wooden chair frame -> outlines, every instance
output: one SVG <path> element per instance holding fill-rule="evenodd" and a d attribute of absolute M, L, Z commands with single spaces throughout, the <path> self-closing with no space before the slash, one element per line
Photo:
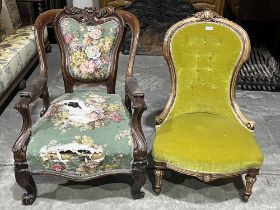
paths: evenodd
<path fill-rule="evenodd" d="M 136 80 L 133 76 L 133 68 L 140 28 L 137 18 L 133 14 L 123 11 L 114 11 L 114 9 L 109 7 L 100 9 L 101 10 L 90 8 L 83 9 L 72 7 L 66 7 L 63 9 L 55 9 L 44 12 L 38 17 L 35 23 L 35 34 L 37 46 L 39 51 L 40 67 L 40 77 L 37 81 L 32 81 L 20 95 L 20 101 L 14 106 L 22 116 L 23 122 L 21 132 L 13 147 L 15 166 L 15 176 L 17 183 L 27 192 L 22 195 L 22 203 L 26 205 L 32 204 L 35 200 L 37 194 L 36 185 L 32 176 L 37 175 L 60 176 L 73 181 L 83 182 L 94 179 L 111 175 L 126 175 L 132 177 L 133 181 L 131 184 L 131 194 L 134 199 L 142 198 L 145 194 L 140 190 L 146 181 L 147 151 L 147 146 L 141 125 L 141 116 L 146 107 L 144 99 L 144 95 L 140 90 Z M 58 30 L 58 26 L 57 22 L 64 16 L 71 17 L 85 23 L 96 24 L 104 22 L 110 19 L 114 19 L 120 23 L 120 30 L 121 36 L 117 38 L 117 43 L 114 49 L 114 55 L 111 61 L 113 65 L 112 66 L 109 77 L 103 81 L 99 82 L 87 82 L 86 85 L 103 85 L 107 87 L 107 93 L 111 94 L 115 93 L 116 76 L 118 67 L 117 61 L 120 50 L 120 45 L 125 33 L 125 26 L 129 26 L 132 32 L 132 37 L 128 67 L 125 80 L 125 104 L 131 116 L 132 122 L 132 135 L 134 144 L 132 170 L 123 172 L 113 173 L 104 172 L 103 174 L 86 177 L 82 177 L 63 175 L 56 173 L 35 173 L 30 170 L 26 156 L 26 152 L 32 130 L 32 125 L 29 106 L 34 101 L 40 97 L 43 99 L 43 108 L 40 114 L 42 117 L 46 112 L 50 104 L 47 82 L 48 74 L 48 68 L 46 60 L 46 55 L 44 51 L 43 32 L 47 24 L 54 24 L 58 42 L 61 50 L 62 64 L 62 71 L 66 93 L 73 93 L 73 85 L 81 85 L 82 81 L 76 80 L 71 77 L 66 69 L 65 48 L 62 41 L 62 37 Z"/>
<path fill-rule="evenodd" d="M 248 36 L 244 29 L 232 22 L 220 16 L 216 13 L 209 10 L 207 10 L 197 13 L 192 17 L 186 19 L 177 23 L 170 28 L 167 33 L 164 40 L 163 50 L 164 56 L 169 66 L 171 77 L 171 93 L 168 101 L 166 106 L 160 115 L 156 117 L 156 122 L 158 126 L 163 123 L 167 117 L 175 102 L 177 88 L 176 85 L 176 74 L 174 65 L 172 59 L 170 49 L 171 40 L 173 35 L 180 29 L 191 24 L 201 22 L 215 22 L 227 27 L 234 31 L 239 35 L 242 40 L 243 47 L 241 56 L 239 61 L 238 61 L 231 79 L 230 90 L 230 102 L 233 111 L 238 120 L 242 124 L 251 131 L 253 131 L 255 126 L 254 122 L 249 120 L 243 115 L 238 106 L 236 102 L 236 96 L 235 92 L 238 76 L 242 65 L 248 60 L 250 53 L 250 41 Z M 205 182 L 209 182 L 221 178 L 228 178 L 239 175 L 246 174 L 246 184 L 243 197 L 246 202 L 252 193 L 252 188 L 258 174 L 260 170 L 254 168 L 233 173 L 223 174 L 215 174 L 203 173 L 195 171 L 189 171 L 178 168 L 177 167 L 164 162 L 155 162 L 155 181 L 153 189 L 157 195 L 161 192 L 162 178 L 164 171 L 170 169 L 177 172 L 187 175 L 193 176 Z"/>

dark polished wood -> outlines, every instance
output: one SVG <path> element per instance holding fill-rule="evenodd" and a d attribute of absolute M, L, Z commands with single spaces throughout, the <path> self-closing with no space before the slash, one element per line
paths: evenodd
<path fill-rule="evenodd" d="M 39 52 L 40 66 L 40 78 L 29 84 L 25 90 L 21 94 L 20 100 L 15 107 L 22 116 L 23 122 L 22 129 L 19 137 L 14 144 L 13 149 L 15 164 L 16 179 L 18 184 L 28 192 L 24 194 L 22 200 L 23 204 L 32 204 L 36 198 L 36 185 L 31 175 L 38 175 L 61 176 L 73 181 L 82 182 L 100 178 L 105 176 L 128 175 L 134 180 L 131 184 L 131 194 L 134 199 L 142 198 L 144 194 L 141 189 L 145 182 L 147 174 L 146 170 L 147 164 L 147 146 L 141 124 L 142 111 L 146 110 L 146 105 L 144 99 L 144 95 L 140 90 L 134 77 L 133 79 L 133 67 L 139 34 L 139 24 L 137 19 L 133 14 L 123 11 L 116 11 L 112 8 L 105 8 L 98 10 L 90 8 L 82 9 L 71 7 L 65 7 L 65 9 L 55 9 L 44 12 L 38 17 L 35 23 L 35 34 L 37 46 Z M 47 86 L 48 70 L 46 59 L 45 46 L 43 40 L 43 34 L 44 28 L 49 24 L 54 25 L 59 46 L 61 51 L 62 63 L 62 72 L 64 83 L 66 93 L 73 92 L 73 86 L 78 85 L 85 84 L 93 86 L 102 85 L 107 87 L 107 94 L 115 93 L 116 76 L 118 67 L 118 58 L 120 50 L 120 45 L 125 35 L 125 26 L 130 27 L 133 36 L 132 40 L 128 66 L 125 82 L 125 105 L 131 114 L 132 124 L 132 135 L 134 144 L 132 170 L 124 172 L 113 173 L 105 172 L 99 175 L 93 175 L 89 177 L 63 175 L 55 172 L 33 173 L 29 170 L 28 163 L 26 157 L 26 150 L 31 136 L 32 128 L 29 106 L 33 101 L 41 97 L 43 100 L 43 109 L 41 112 L 41 117 L 46 112 L 49 106 L 49 95 Z M 84 82 L 80 80 L 73 79 L 69 74 L 66 68 L 67 64 L 65 59 L 66 53 L 62 35 L 57 22 L 64 17 L 70 17 L 88 24 L 96 25 L 112 19 L 118 22 L 120 26 L 119 30 L 120 34 L 116 41 L 116 45 L 113 51 L 114 55 L 111 59 L 111 63 L 110 76 L 103 81 L 97 82 Z"/>
<path fill-rule="evenodd" d="M 30 171 L 28 171 L 28 165 L 26 164 L 17 164 L 19 165 L 15 165 L 15 177 L 16 181 L 22 188 L 26 190 L 26 194 L 25 192 L 22 196 L 22 204 L 24 205 L 28 205 L 32 204 L 35 200 L 37 195 L 37 190 L 36 185 L 32 176 L 31 175 Z"/>

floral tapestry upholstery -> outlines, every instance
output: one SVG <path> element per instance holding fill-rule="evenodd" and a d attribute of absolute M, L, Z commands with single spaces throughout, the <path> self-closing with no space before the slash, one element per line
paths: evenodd
<path fill-rule="evenodd" d="M 31 139 L 27 151 L 27 159 L 33 172 L 40 172 L 44 171 L 64 174 L 70 176 L 90 176 L 114 171 L 118 172 L 131 170 L 131 163 L 133 160 L 133 141 L 130 128 L 130 120 L 129 115 L 122 102 L 120 96 L 113 94 L 109 94 L 98 92 L 82 92 L 78 93 L 72 93 L 66 94 L 53 101 L 45 115 L 37 122 L 33 126 Z"/>
<path fill-rule="evenodd" d="M 36 51 L 36 45 L 34 35 L 34 30 L 33 26 L 28 26 L 18 29 L 15 34 L 7 36 L 0 44 L 0 96 L 9 86 L 13 82 L 16 77 L 21 71 L 28 63 L 33 56 L 35 55 Z M 45 31 L 45 38 L 47 38 L 47 31 Z"/>
<path fill-rule="evenodd" d="M 114 20 L 111 20 L 102 24 L 95 26 L 91 26 L 79 23 L 75 19 L 71 18 L 63 18 L 60 23 L 62 34 L 64 38 L 64 43 L 66 47 L 66 50 L 68 66 L 67 67 L 69 72 L 72 77 L 79 80 L 94 81 L 103 80 L 107 78 L 110 72 L 111 65 L 109 61 L 111 56 L 113 56 L 113 52 L 119 32 L 119 23 Z"/>

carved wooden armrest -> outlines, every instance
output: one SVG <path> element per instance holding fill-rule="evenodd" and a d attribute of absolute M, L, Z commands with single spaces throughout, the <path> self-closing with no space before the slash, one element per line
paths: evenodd
<path fill-rule="evenodd" d="M 146 155 L 147 157 L 147 145 L 144 134 L 142 129 L 141 122 L 142 113 L 147 109 L 144 99 L 144 95 L 140 90 L 139 85 L 138 87 L 137 80 L 133 77 L 127 77 L 125 81 L 126 89 L 125 87 L 126 95 L 126 105 L 128 109 L 132 115 L 132 132 L 134 143 L 134 164 L 136 161 L 138 165 L 140 161 L 143 165 L 147 165 Z M 131 108 L 131 106 L 133 110 L 133 114 Z"/>
<path fill-rule="evenodd" d="M 32 81 L 20 94 L 20 100 L 15 105 L 15 109 L 17 109 L 22 116 L 23 123 L 22 125 L 21 132 L 13 147 L 14 159 L 17 163 L 25 163 L 26 161 L 26 150 L 30 139 L 32 127 L 32 124 L 30 112 L 29 105 L 38 98 L 42 97 L 44 101 L 44 107 L 41 113 L 45 111 L 48 107 L 49 103 L 48 99 L 47 82 L 47 78 L 43 77 L 40 77 L 40 79 Z"/>

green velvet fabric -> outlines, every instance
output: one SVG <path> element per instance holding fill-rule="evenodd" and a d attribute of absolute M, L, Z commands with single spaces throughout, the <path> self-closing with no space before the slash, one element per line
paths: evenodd
<path fill-rule="evenodd" d="M 211 22 L 203 22 L 185 26 L 178 30 L 173 36 L 171 40 L 171 54 L 175 69 L 176 75 L 176 85 L 177 89 L 175 101 L 166 120 L 157 129 L 153 147 L 153 156 L 156 161 L 165 162 L 182 169 L 210 173 L 226 173 L 235 172 L 251 168 L 259 168 L 263 161 L 263 156 L 256 142 L 252 133 L 239 122 L 232 109 L 230 101 L 230 84 L 236 66 L 240 58 L 243 49 L 242 42 L 238 34 L 223 25 Z"/>
<path fill-rule="evenodd" d="M 109 75 L 111 67 L 110 61 L 113 55 L 113 51 L 115 47 L 116 41 L 119 35 L 119 24 L 116 20 L 111 20 L 99 25 L 94 26 L 81 23 L 72 18 L 63 18 L 60 23 L 62 34 L 64 38 L 64 43 L 66 47 L 67 53 L 66 58 L 68 62 L 68 69 L 71 76 L 76 79 L 90 81 L 97 81 L 106 79 Z"/>
<path fill-rule="evenodd" d="M 73 176 L 89 176 L 108 172 L 117 171 L 130 170 L 133 159 L 133 141 L 130 128 L 131 128 L 129 115 L 124 107 L 120 97 L 114 94 L 106 94 L 99 92 L 83 92 L 77 93 L 66 94 L 53 101 L 45 115 L 37 122 L 33 126 L 31 139 L 27 151 L 27 158 L 32 172 L 53 172 Z"/>
<path fill-rule="evenodd" d="M 192 171 L 196 171 L 208 173 L 231 173 L 253 168 L 260 168 L 263 161 L 263 156 L 259 147 L 256 143 L 253 134 L 237 122 L 223 117 L 219 115 L 204 113 L 193 113 L 191 114 L 183 114 L 168 121 L 158 128 L 155 141 L 153 147 L 153 156 L 156 161 L 168 163 L 179 168 Z"/>
<path fill-rule="evenodd" d="M 172 109 L 168 119 L 181 114 L 188 113 L 199 112 L 216 113 L 232 119 L 236 119 L 232 111 L 230 103 L 230 82 L 235 66 L 241 55 L 241 41 L 237 35 L 232 31 L 223 26 L 213 23 L 199 23 L 185 27 L 177 32 L 172 38 L 171 51 L 172 59 L 175 65 L 177 80 L 177 92 L 176 101 Z M 213 27 L 213 30 L 206 30 L 206 27 L 210 28 Z"/>

